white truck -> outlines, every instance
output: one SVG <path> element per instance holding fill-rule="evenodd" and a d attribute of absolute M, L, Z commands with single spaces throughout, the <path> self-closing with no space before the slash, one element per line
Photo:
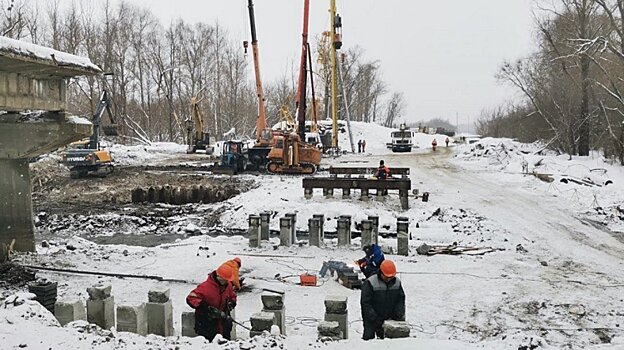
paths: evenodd
<path fill-rule="evenodd" d="M 411 152 L 413 145 L 413 140 L 414 132 L 409 129 L 405 124 L 401 124 L 400 129 L 391 133 L 391 142 L 390 147 L 393 152 Z"/>

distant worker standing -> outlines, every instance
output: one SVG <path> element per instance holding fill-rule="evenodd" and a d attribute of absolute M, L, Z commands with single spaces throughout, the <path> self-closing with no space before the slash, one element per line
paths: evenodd
<path fill-rule="evenodd" d="M 231 267 L 232 271 L 232 280 L 231 280 L 234 290 L 235 291 L 239 291 L 241 288 L 241 284 L 242 282 L 239 276 L 239 272 L 241 265 L 241 260 L 239 257 L 235 257 L 234 259 L 226 261 L 224 264 L 226 264 Z"/>
<path fill-rule="evenodd" d="M 377 170 L 376 177 L 379 180 L 383 180 L 387 179 L 390 175 L 390 170 L 389 168 L 385 166 L 384 160 L 380 160 L 379 166 Z"/>
<path fill-rule="evenodd" d="M 191 292 L 186 299 L 187 304 L 195 310 L 195 332 L 211 342 L 217 334 L 221 334 L 224 338 L 229 339 L 232 326 L 232 319 L 229 314 L 236 305 L 237 298 L 230 282 L 232 279 L 232 268 L 226 264 L 222 264 L 219 268 L 209 274 L 208 278 Z"/>
<path fill-rule="evenodd" d="M 365 153 L 366 142 L 363 138 L 362 143 L 362 152 Z"/>
<path fill-rule="evenodd" d="M 362 151 L 362 140 L 358 140 L 358 153 L 361 153 Z"/>
<path fill-rule="evenodd" d="M 445 142 L 447 148 L 449 145 L 449 141 L 450 141 L 448 137 L 446 137 Z"/>
<path fill-rule="evenodd" d="M 431 144 L 432 146 L 433 151 L 435 151 L 437 146 L 437 140 L 434 138 Z"/>
<path fill-rule="evenodd" d="M 361 310 L 364 328 L 363 333 L 363 340 L 375 339 L 375 335 L 382 340 L 385 336 L 383 328 L 383 323 L 387 320 L 405 321 L 405 295 L 400 281 L 396 276 L 396 266 L 391 260 L 384 260 L 381 264 L 379 273 L 372 276 L 365 281 L 361 288 Z"/>
<path fill-rule="evenodd" d="M 367 278 L 378 273 L 381 264 L 385 259 L 384 255 L 380 247 L 376 244 L 373 244 L 362 247 L 366 255 L 362 258 L 357 261 L 358 265 L 365 276 Z"/>

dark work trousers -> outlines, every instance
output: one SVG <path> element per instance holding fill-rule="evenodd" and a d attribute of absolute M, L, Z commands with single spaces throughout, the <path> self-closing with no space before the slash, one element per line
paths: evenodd
<path fill-rule="evenodd" d="M 363 336 L 362 340 L 370 340 L 375 338 L 376 335 L 379 339 L 384 339 L 384 331 L 382 326 L 376 329 L 374 324 L 365 321 L 364 324 Z"/>

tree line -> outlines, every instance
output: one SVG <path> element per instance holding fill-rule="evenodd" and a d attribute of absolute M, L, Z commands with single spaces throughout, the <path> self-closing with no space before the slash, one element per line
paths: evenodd
<path fill-rule="evenodd" d="M 484 112 L 476 127 L 479 134 L 497 137 L 513 137 L 525 142 L 545 140 L 548 146 L 570 155 L 586 156 L 593 150 L 602 150 L 606 158 L 617 159 L 624 166 L 624 0 L 565 0 L 549 1 L 537 0 L 541 15 L 536 18 L 537 50 L 529 56 L 513 62 L 504 62 L 497 75 L 498 80 L 512 85 L 520 91 L 523 97 L 520 102 L 509 103 Z"/>
<path fill-rule="evenodd" d="M 190 99 L 197 95 L 207 131 L 218 137 L 232 128 L 240 135 L 253 135 L 257 113 L 257 97 L 252 72 L 251 51 L 247 54 L 240 43 L 232 40 L 228 31 L 222 24 L 192 23 L 179 19 L 168 25 L 163 25 L 150 9 L 136 6 L 124 1 L 77 1 L 62 7 L 58 0 L 0 0 L 0 35 L 28 41 L 74 54 L 88 57 L 110 75 L 71 80 L 68 91 L 69 110 L 75 114 L 92 115 L 102 90 L 106 88 L 112 96 L 116 118 L 122 135 L 129 140 L 184 142 L 185 132 L 184 120 L 190 116 Z M 388 97 L 388 88 L 381 76 L 379 62 L 366 60 L 363 48 L 354 47 L 347 50 L 342 67 L 346 98 L 341 98 L 340 118 L 345 119 L 345 107 L 349 107 L 352 120 L 391 124 L 402 115 L 404 108 L 403 96 L 396 92 Z M 281 120 L 280 107 L 286 106 L 294 109 L 297 69 L 291 67 L 282 77 L 264 83 L 267 102 L 267 116 L 270 125 Z M 315 82 L 318 97 L 323 97 L 328 81 L 325 67 L 319 63 L 315 68 L 318 78 Z M 270 60 L 268 56 L 261 53 L 261 60 Z M 323 45 L 319 37 L 317 46 Z"/>

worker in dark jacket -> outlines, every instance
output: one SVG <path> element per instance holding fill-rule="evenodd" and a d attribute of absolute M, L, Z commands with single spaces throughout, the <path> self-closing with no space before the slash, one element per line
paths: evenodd
<path fill-rule="evenodd" d="M 384 260 L 381 265 L 379 273 L 368 278 L 363 284 L 361 288 L 361 309 L 364 327 L 363 336 L 364 340 L 374 339 L 376 335 L 380 339 L 384 338 L 383 324 L 385 320 L 390 320 L 405 321 L 405 295 L 400 281 L 396 276 L 396 266 L 391 260 Z"/>
<path fill-rule="evenodd" d="M 365 276 L 367 278 L 378 273 L 381 264 L 385 258 L 383 253 L 380 247 L 376 244 L 372 244 L 370 245 L 366 245 L 363 249 L 366 255 L 362 258 L 357 261 L 358 265 Z"/>
<path fill-rule="evenodd" d="M 236 306 L 237 299 L 232 286 L 231 281 L 233 277 L 233 273 L 230 266 L 223 264 L 216 270 L 210 273 L 206 281 L 205 281 L 198 286 L 187 296 L 186 301 L 189 306 L 195 309 L 195 330 L 197 334 L 203 336 L 211 342 L 218 333 L 229 340 L 232 327 L 232 319 L 229 315 L 230 311 Z"/>

